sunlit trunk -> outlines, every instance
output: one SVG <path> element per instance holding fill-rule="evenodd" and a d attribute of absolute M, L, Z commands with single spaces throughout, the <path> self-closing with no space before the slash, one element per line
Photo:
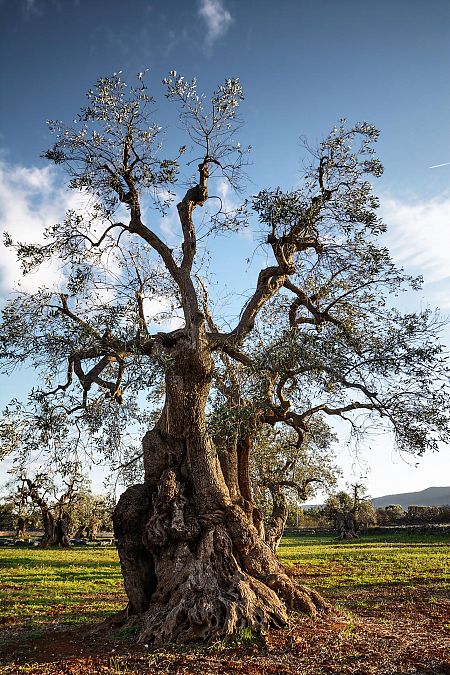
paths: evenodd
<path fill-rule="evenodd" d="M 288 507 L 286 498 L 284 493 L 282 487 L 275 483 L 269 482 L 267 486 L 270 490 L 272 502 L 272 510 L 266 534 L 266 541 L 271 550 L 276 552 L 282 537 L 288 516 Z"/>
<path fill-rule="evenodd" d="M 114 512 L 114 525 L 129 604 L 126 616 L 140 616 L 143 641 L 153 644 L 227 638 L 244 627 L 261 628 L 270 625 L 284 625 L 287 620 L 287 603 L 310 613 L 327 605 L 318 595 L 295 588 L 273 553 L 263 540 L 249 515 L 249 500 L 242 497 L 239 480 L 239 460 L 236 468 L 237 449 L 230 448 L 228 457 L 221 463 L 215 447 L 206 431 L 205 409 L 210 386 L 212 365 L 209 354 L 185 350 L 166 375 L 166 399 L 161 418 L 155 428 L 146 434 L 143 442 L 145 473 L 145 483 L 126 490 Z"/>

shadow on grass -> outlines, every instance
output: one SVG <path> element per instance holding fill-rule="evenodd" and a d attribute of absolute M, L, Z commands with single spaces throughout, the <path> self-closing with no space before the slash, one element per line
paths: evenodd
<path fill-rule="evenodd" d="M 69 564 L 72 566 L 77 566 L 91 568 L 105 567 L 116 568 L 120 566 L 118 561 L 105 561 L 100 558 L 96 561 L 80 559 L 78 562 L 75 558 L 68 558 L 66 562 L 60 559 L 54 561 L 45 559 L 41 556 L 34 556 L 30 555 L 26 557 L 19 554 L 23 553 L 23 549 L 11 550 L 11 555 L 0 555 L 0 568 L 8 566 L 13 567 L 21 566 L 34 567 L 44 567 L 57 568 Z M 55 549 L 46 549 L 46 551 L 55 551 Z M 82 551 L 86 556 L 86 550 Z M 45 551 L 38 551 L 39 554 Z M 0 552 L 4 553 L 5 549 Z M 16 555 L 12 555 L 13 551 Z"/>

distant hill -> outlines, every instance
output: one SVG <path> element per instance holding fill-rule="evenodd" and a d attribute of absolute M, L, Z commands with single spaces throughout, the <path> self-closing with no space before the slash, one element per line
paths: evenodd
<path fill-rule="evenodd" d="M 406 511 L 409 505 L 426 506 L 436 506 L 450 504 L 450 486 L 445 487 L 430 487 L 421 491 L 387 495 L 371 499 L 375 508 L 381 507 L 385 507 L 392 504 L 400 504 Z"/>

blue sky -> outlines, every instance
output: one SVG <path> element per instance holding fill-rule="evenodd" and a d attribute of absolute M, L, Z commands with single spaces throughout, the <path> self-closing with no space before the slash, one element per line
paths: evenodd
<path fill-rule="evenodd" d="M 39 156 L 50 144 L 45 122 L 49 118 L 72 119 L 84 101 L 84 92 L 100 77 L 122 69 L 125 79 L 149 67 L 149 84 L 157 89 L 162 78 L 172 69 L 198 79 L 199 89 L 211 90 L 226 77 L 240 77 L 246 96 L 241 112 L 246 122 L 241 141 L 253 146 L 250 192 L 263 187 L 293 187 L 298 180 L 301 161 L 300 135 L 305 134 L 313 145 L 343 116 L 354 122 L 366 119 L 382 129 L 378 150 L 386 171 L 376 188 L 382 199 L 382 212 L 390 228 L 386 239 L 397 262 L 413 273 L 423 273 L 426 284 L 414 303 L 441 307 L 444 313 L 450 312 L 450 165 L 430 170 L 430 166 L 450 161 L 450 4 L 445 0 L 394 0 L 363 3 L 355 0 L 244 0 L 127 0 L 0 0 L 0 61 L 2 93 L 0 108 L 0 226 L 16 237 L 34 239 L 45 224 L 59 220 L 71 201 L 55 172 Z M 389 436 L 373 440 L 355 461 L 341 445 L 339 455 L 349 481 L 365 473 L 371 495 L 421 489 L 431 485 L 450 484 L 448 449 L 420 461 L 418 469 L 393 454 Z M 4 298 L 16 287 L 17 269 L 6 250 L 0 247 L 0 292 Z M 229 272 L 231 260 L 236 263 L 236 276 L 243 287 L 251 285 L 251 276 L 240 275 L 235 243 L 223 245 L 220 266 Z M 2 379 L 2 403 L 22 391 L 24 378 Z M 49 268 L 26 283 L 56 279 L 56 272 Z M 241 239 L 239 243 L 244 258 L 252 243 Z M 444 338 L 450 346 L 450 330 Z M 161 116 L 167 115 L 162 103 Z"/>

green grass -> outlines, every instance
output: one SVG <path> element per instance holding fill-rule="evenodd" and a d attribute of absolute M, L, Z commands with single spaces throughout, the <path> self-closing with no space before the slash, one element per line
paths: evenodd
<path fill-rule="evenodd" d="M 402 653 L 406 664 L 409 658 L 423 660 L 424 649 L 435 658 L 435 638 L 440 645 L 450 633 L 448 602 L 450 587 L 450 536 L 412 535 L 405 533 L 363 537 L 350 542 L 340 542 L 329 536 L 287 536 L 281 543 L 280 554 L 284 563 L 292 567 L 295 580 L 323 591 L 338 609 L 337 619 L 317 626 L 302 620 L 301 629 L 277 638 L 272 644 L 283 650 L 283 660 L 295 664 L 296 673 L 298 658 L 308 661 L 308 653 L 302 656 L 305 643 L 317 644 L 315 631 L 319 630 L 317 640 L 324 643 L 330 654 L 330 672 L 378 672 L 378 654 L 381 648 L 392 668 L 382 672 L 395 672 L 398 664 L 397 636 L 401 643 L 420 625 L 418 648 L 414 639 L 407 640 Z M 0 547 L 0 663 L 0 671 L 11 675 L 24 674 L 96 673 L 177 672 L 210 672 L 198 667 L 197 660 L 202 655 L 185 651 L 192 667 L 178 669 L 181 651 L 149 654 L 143 661 L 139 651 L 132 657 L 136 626 L 129 626 L 103 631 L 100 637 L 91 637 L 89 622 L 95 623 L 124 607 L 126 602 L 116 548 L 30 549 Z M 247 627 L 234 636 L 232 658 L 241 673 L 260 672 L 248 658 L 248 650 L 256 650 L 260 636 Z M 375 640 L 377 647 L 367 652 L 368 668 L 364 669 L 367 640 Z M 230 654 L 225 654 L 223 672 L 229 672 Z M 321 648 L 313 652 L 322 664 Z M 385 630 L 396 639 L 385 641 Z M 341 668 L 344 657 L 351 670 Z M 326 672 L 319 667 L 305 672 Z M 214 662 L 221 658 L 219 647 Z M 303 630 L 309 631 L 305 642 Z"/>
<path fill-rule="evenodd" d="M 30 633 L 52 624 L 62 625 L 98 620 L 123 608 L 126 602 L 116 548 L 55 549 L 42 550 L 19 548 L 0 548 L 0 623 L 3 627 L 26 628 Z M 389 588 L 426 586 L 430 593 L 429 603 L 438 602 L 442 593 L 450 589 L 450 537 L 435 535 L 412 535 L 411 534 L 373 535 L 349 542 L 340 542 L 331 537 L 313 535 L 284 537 L 280 547 L 280 555 L 284 563 L 294 567 L 300 581 L 343 599 L 350 593 L 359 593 L 353 604 L 364 607 L 367 599 L 360 594 Z"/>
<path fill-rule="evenodd" d="M 397 533 L 384 535 L 369 535 L 353 541 L 338 541 L 332 537 L 311 535 L 305 536 L 297 535 L 284 538 L 280 546 L 280 554 L 284 562 L 290 566 L 296 565 L 296 572 L 306 580 L 311 576 L 311 585 L 332 591 L 375 589 L 379 587 L 429 585 L 436 589 L 442 590 L 450 588 L 450 537 L 443 535 L 414 535 Z"/>
<path fill-rule="evenodd" d="M 66 624 L 97 620 L 122 608 L 125 600 L 122 578 L 115 548 L 82 549 L 48 549 L 44 550 L 4 548 L 0 550 L 0 621 L 3 625 L 16 624 L 26 625 L 30 628 L 51 623 Z"/>

